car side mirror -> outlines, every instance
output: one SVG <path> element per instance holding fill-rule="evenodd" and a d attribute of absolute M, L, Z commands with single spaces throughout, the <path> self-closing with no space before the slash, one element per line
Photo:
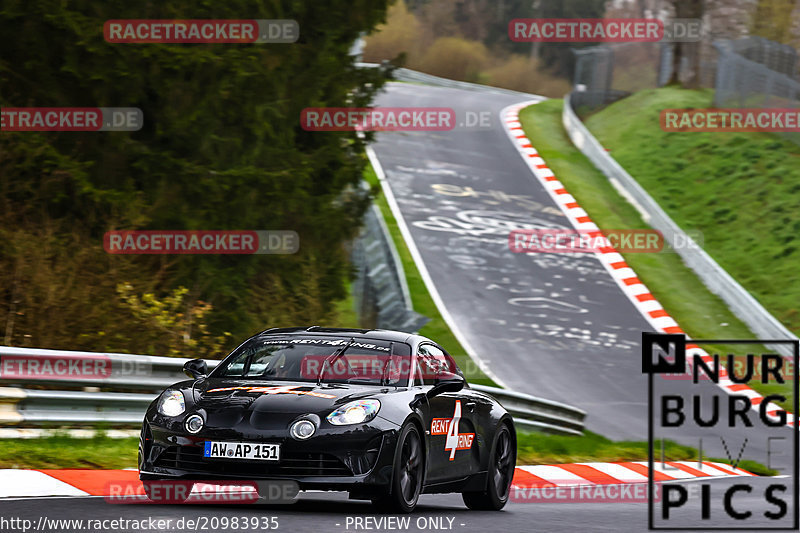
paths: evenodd
<path fill-rule="evenodd" d="M 461 376 L 452 372 L 442 371 L 437 377 L 435 382 L 431 389 L 426 394 L 428 398 L 430 398 L 446 392 L 457 392 L 463 389 L 466 380 Z"/>
<path fill-rule="evenodd" d="M 183 367 L 183 372 L 189 377 L 194 379 L 198 379 L 207 375 L 208 369 L 206 361 L 202 359 L 193 359 L 185 363 Z"/>

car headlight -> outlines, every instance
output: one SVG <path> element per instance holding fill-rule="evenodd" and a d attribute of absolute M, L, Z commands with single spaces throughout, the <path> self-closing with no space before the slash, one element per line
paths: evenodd
<path fill-rule="evenodd" d="M 340 407 L 329 414 L 326 418 L 331 424 L 340 425 L 358 424 L 370 421 L 376 416 L 380 408 L 380 401 L 373 399 L 367 399 L 350 402 Z"/>
<path fill-rule="evenodd" d="M 182 414 L 185 410 L 185 400 L 182 392 L 174 390 L 170 391 L 166 391 L 161 398 L 158 405 L 158 412 L 164 415 L 173 417 Z"/>

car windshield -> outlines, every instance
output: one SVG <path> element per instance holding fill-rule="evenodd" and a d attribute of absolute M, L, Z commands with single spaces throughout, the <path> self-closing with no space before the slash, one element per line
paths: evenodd
<path fill-rule="evenodd" d="M 212 373 L 212 377 L 221 377 L 247 379 L 266 379 L 272 381 L 289 381 L 316 382 L 319 378 L 324 383 L 355 383 L 373 385 L 407 386 L 411 361 L 410 347 L 403 343 L 366 339 L 305 337 L 301 338 L 284 338 L 263 337 L 250 340 L 235 351 Z"/>

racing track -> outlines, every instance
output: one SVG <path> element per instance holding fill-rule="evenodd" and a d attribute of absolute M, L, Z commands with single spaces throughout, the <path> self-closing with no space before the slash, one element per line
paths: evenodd
<path fill-rule="evenodd" d="M 396 83 L 377 99 L 380 107 L 453 107 L 460 119 L 468 112 L 488 112 L 492 124 L 483 128 L 462 128 L 441 132 L 385 132 L 377 134 L 374 151 L 384 172 L 390 198 L 395 200 L 395 213 L 414 245 L 417 261 L 442 312 L 471 355 L 475 354 L 505 386 L 522 392 L 575 405 L 588 411 L 587 428 L 610 438 L 647 440 L 647 379 L 641 372 L 641 332 L 654 331 L 593 254 L 514 254 L 508 248 L 508 231 L 523 224 L 571 228 L 570 223 L 532 174 L 506 133 L 498 115 L 503 108 L 522 101 L 514 96 Z M 748 437 L 744 456 L 766 463 L 766 441 L 761 431 L 745 428 L 714 428 L 684 427 L 662 436 L 696 446 L 701 436 L 706 454 L 724 458 L 726 452 L 719 437 L 725 438 L 727 447 L 738 449 Z M 697 386 L 671 379 L 668 390 L 687 398 L 699 391 L 705 402 L 713 395 L 727 397 L 716 385 L 707 382 Z M 786 428 L 777 430 L 789 439 L 792 430 Z"/>
<path fill-rule="evenodd" d="M 190 531 L 218 531 L 264 532 L 268 529 L 235 529 L 211 528 L 208 521 L 204 522 L 207 528 L 175 529 L 177 520 L 223 518 L 278 517 L 278 530 L 294 533 L 323 533 L 365 531 L 392 531 L 415 532 L 450 531 L 467 533 L 497 530 L 499 525 L 505 532 L 536 533 L 556 531 L 627 532 L 647 531 L 647 505 L 643 503 L 563 503 L 509 504 L 502 513 L 471 511 L 465 509 L 458 495 L 437 495 L 423 496 L 415 512 L 410 515 L 410 528 L 384 527 L 356 528 L 353 523 L 348 527 L 347 518 L 364 517 L 378 519 L 396 515 L 381 515 L 374 512 L 368 503 L 347 500 L 342 494 L 304 493 L 298 503 L 282 506 L 248 505 L 181 505 L 109 504 L 99 497 L 85 498 L 48 498 L 0 500 L 0 517 L 31 520 L 34 527 L 38 525 L 40 519 L 125 519 L 129 520 L 170 519 L 172 526 L 163 533 Z M 739 494 L 734 500 L 738 509 L 760 514 L 775 507 L 764 503 L 762 495 L 769 480 L 765 478 L 753 478 L 753 494 Z M 698 498 L 692 498 L 684 510 L 671 525 L 691 525 L 696 523 L 699 512 Z M 708 526 L 737 525 L 724 517 L 720 506 L 714 506 Z M 712 490 L 721 491 L 737 482 L 731 478 L 711 480 Z M 140 529 L 119 529 L 120 533 L 132 531 L 158 531 L 146 526 Z M 74 528 L 61 528 L 59 532 L 87 531 Z M 417 527 L 417 520 L 427 521 L 428 528 Z M 430 527 L 438 518 L 445 528 Z M 6 532 L 21 533 L 21 529 L 2 529 Z M 117 530 L 109 529 L 102 533 L 110 533 Z"/>
<path fill-rule="evenodd" d="M 374 148 L 411 239 L 446 314 L 469 349 L 489 365 L 492 373 L 513 389 L 579 406 L 588 411 L 588 428 L 614 438 L 646 439 L 646 382 L 642 375 L 639 347 L 641 332 L 652 330 L 595 258 L 574 256 L 536 257 L 510 253 L 507 244 L 508 226 L 537 220 L 548 225 L 566 225 L 566 220 L 532 176 L 508 138 L 497 116 L 501 109 L 519 101 L 511 96 L 393 83 L 378 101 L 381 106 L 455 106 L 461 117 L 465 110 L 491 112 L 491 127 L 478 130 L 457 130 L 448 132 L 380 133 Z M 279 531 L 303 532 L 364 531 L 398 531 L 388 527 L 347 528 L 347 517 L 380 517 L 364 502 L 348 501 L 343 494 L 305 493 L 298 504 L 282 507 L 218 505 L 214 506 L 109 505 L 101 498 L 37 498 L 0 500 L 0 517 L 31 519 L 36 526 L 40 518 L 169 518 L 174 524 L 179 518 L 278 516 Z M 452 517 L 452 531 L 493 531 L 499 527 L 508 532 L 571 531 L 646 531 L 646 504 L 629 503 L 510 503 L 502 513 L 466 511 L 458 495 L 425 495 L 411 518 L 410 531 L 417 531 L 417 518 Z M 745 455 L 763 461 L 763 442 L 751 431 L 737 429 L 722 432 L 736 451 L 745 435 L 751 438 Z M 769 508 L 761 497 L 769 479 L 751 478 L 753 493 L 736 497 L 739 505 L 756 513 Z M 717 505 L 712 511 L 710 526 L 729 526 Z M 704 446 L 709 453 L 724 455 L 707 431 Z M 718 489 L 736 483 L 735 479 L 711 480 Z M 687 509 L 696 520 L 699 504 L 694 497 Z M 688 432 L 668 436 L 695 444 Z M 721 394 L 715 386 L 706 384 L 702 395 Z"/>

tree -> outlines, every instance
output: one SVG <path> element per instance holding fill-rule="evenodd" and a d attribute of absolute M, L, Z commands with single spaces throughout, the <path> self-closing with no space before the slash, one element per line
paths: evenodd
<path fill-rule="evenodd" d="M 109 349 L 136 350 L 140 345 L 125 308 L 117 304 L 115 285 L 126 281 L 138 293 L 169 294 L 181 285 L 215 309 L 207 319 L 213 336 L 229 331 L 237 338 L 278 321 L 326 320 L 336 300 L 343 297 L 350 266 L 344 244 L 356 234 L 368 199 L 344 192 L 356 188 L 365 165 L 364 141 L 351 132 L 334 133 L 304 132 L 298 120 L 304 107 L 367 106 L 383 83 L 382 73 L 356 69 L 347 51 L 358 36 L 384 20 L 387 0 L 302 0 L 150 3 L 32 0 L 6 0 L 0 6 L 0 107 L 139 107 L 146 117 L 143 129 L 134 133 L 0 133 L 0 324 L 12 324 L 12 343 L 95 349 L 90 333 L 103 330 L 114 343 Z M 102 250 L 102 234 L 113 229 L 291 229 L 300 234 L 300 253 L 290 256 L 109 256 Z M 208 45 L 110 44 L 103 40 L 103 23 L 110 19 L 242 19 L 244 14 L 253 19 L 295 19 L 300 25 L 300 40 L 294 44 L 228 44 Z M 300 293 L 312 279 L 315 294 Z"/>
<path fill-rule="evenodd" d="M 676 85 L 682 83 L 685 88 L 696 89 L 700 87 L 700 58 L 701 44 L 697 42 L 681 42 L 673 44 L 673 58 L 671 72 L 667 85 Z M 672 0 L 676 19 L 702 19 L 704 10 L 704 0 Z M 683 58 L 687 59 L 688 67 L 684 82 L 680 80 Z"/>
<path fill-rule="evenodd" d="M 798 36 L 793 34 L 793 26 L 794 19 L 792 15 L 797 4 L 792 0 L 759 0 L 752 18 L 751 28 L 752 34 L 777 42 L 784 44 L 789 44 Z"/>

